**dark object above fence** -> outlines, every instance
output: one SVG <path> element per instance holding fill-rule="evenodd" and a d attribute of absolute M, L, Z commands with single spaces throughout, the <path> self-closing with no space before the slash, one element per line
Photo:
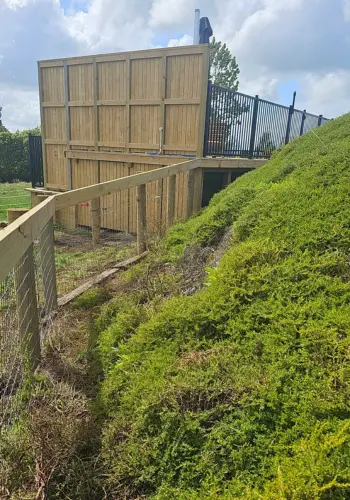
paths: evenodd
<path fill-rule="evenodd" d="M 261 99 L 257 96 L 253 97 L 218 86 L 209 81 L 208 88 L 204 149 L 204 156 L 231 156 L 268 158 L 274 150 L 289 142 L 296 137 L 304 134 L 310 130 L 326 123 L 328 120 L 321 115 L 317 116 L 294 108 L 295 94 L 293 98 L 293 104 L 289 107 Z"/>
<path fill-rule="evenodd" d="M 29 149 L 29 162 L 31 179 L 32 187 L 43 187 L 44 185 L 43 165 L 42 150 L 42 140 L 41 136 L 28 135 Z"/>

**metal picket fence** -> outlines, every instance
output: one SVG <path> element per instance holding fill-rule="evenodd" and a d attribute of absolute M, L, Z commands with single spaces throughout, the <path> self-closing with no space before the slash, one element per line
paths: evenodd
<path fill-rule="evenodd" d="M 268 158 L 274 150 L 315 128 L 324 124 L 329 120 L 320 115 L 315 115 L 295 109 L 295 93 L 293 99 L 293 104 L 288 107 L 262 99 L 258 95 L 254 97 L 227 89 L 214 84 L 209 81 L 208 88 L 204 149 L 204 156 L 216 156 L 260 158 Z"/>

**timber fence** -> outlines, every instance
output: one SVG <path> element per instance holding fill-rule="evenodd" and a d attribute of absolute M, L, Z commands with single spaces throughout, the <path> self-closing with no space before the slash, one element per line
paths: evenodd
<path fill-rule="evenodd" d="M 43 191 L 36 199 L 38 204 L 29 210 L 12 209 L 8 210 L 9 225 L 0 231 L 0 381 L 0 430 L 16 420 L 30 400 L 32 375 L 40 364 L 60 307 L 86 288 L 86 280 L 97 273 L 102 279 L 114 273 L 122 258 L 141 255 L 146 251 L 150 232 L 155 233 L 155 228 L 149 231 L 147 215 L 146 191 L 153 182 L 167 180 L 166 205 L 163 209 L 165 220 L 157 230 L 161 231 L 172 224 L 175 216 L 176 186 L 176 175 L 186 172 L 188 185 L 185 203 L 187 217 L 200 208 L 194 196 L 197 173 L 201 172 L 201 160 L 197 159 L 58 194 Z M 136 197 L 129 197 L 137 206 L 137 238 L 133 235 L 104 229 L 106 218 L 113 218 L 115 214 L 101 208 L 108 207 L 108 199 L 133 189 L 137 191 Z M 77 214 L 80 210 L 85 214 L 79 218 L 86 223 L 77 224 Z"/>

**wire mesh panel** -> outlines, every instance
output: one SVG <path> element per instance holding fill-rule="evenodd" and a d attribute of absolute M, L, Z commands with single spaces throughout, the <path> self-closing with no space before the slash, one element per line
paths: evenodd
<path fill-rule="evenodd" d="M 22 407 L 26 402 L 25 386 L 28 381 L 29 368 L 36 363 L 40 351 L 39 340 L 39 319 L 36 304 L 36 295 L 35 276 L 33 264 L 33 253 L 31 245 L 14 269 L 0 285 L 0 418 L 0 428 L 16 420 Z"/>
<path fill-rule="evenodd" d="M 254 158 L 255 157 L 269 157 L 273 151 L 299 136 L 318 126 L 325 124 L 328 120 L 321 116 L 312 115 L 302 111 L 294 109 L 294 104 L 289 107 L 247 95 L 224 88 L 209 82 L 208 89 L 204 150 L 204 156 L 237 156 Z"/>

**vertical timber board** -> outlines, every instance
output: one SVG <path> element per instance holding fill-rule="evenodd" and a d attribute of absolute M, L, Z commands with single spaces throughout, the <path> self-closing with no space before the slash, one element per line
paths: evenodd
<path fill-rule="evenodd" d="M 47 185 L 48 179 L 48 171 L 46 157 L 46 149 L 45 140 L 46 136 L 45 131 L 45 124 L 43 108 L 44 97 L 43 92 L 42 74 L 42 70 L 38 61 L 37 65 L 38 71 L 38 78 L 39 96 L 40 116 L 41 124 L 42 146 L 43 169 L 44 177 L 44 187 L 48 186 Z"/>
<path fill-rule="evenodd" d="M 66 131 L 66 146 L 68 151 L 70 148 L 70 117 L 69 104 L 68 106 L 69 100 L 69 82 L 68 67 L 66 59 L 64 62 L 64 93 L 65 109 Z M 72 188 L 72 172 L 71 159 L 68 159 L 68 174 L 67 172 L 68 180 L 68 189 L 71 190 Z"/>
<path fill-rule="evenodd" d="M 205 123 L 205 119 L 207 103 L 207 94 L 209 74 L 209 45 L 204 45 L 204 51 L 202 57 L 202 63 L 201 86 L 200 104 L 199 115 L 198 131 L 197 140 L 197 152 L 196 150 L 197 157 L 202 157 L 204 152 L 204 145 Z"/>
<path fill-rule="evenodd" d="M 146 185 L 141 185 L 136 187 L 137 193 L 137 200 L 136 198 L 137 204 L 137 246 L 138 254 L 141 254 L 146 251 L 147 247 L 147 239 L 146 216 Z"/>
<path fill-rule="evenodd" d="M 93 62 L 93 94 L 94 116 L 94 136 L 95 150 L 98 151 L 99 131 L 99 126 L 98 109 L 97 105 L 98 93 L 98 77 L 97 68 L 96 57 L 94 57 Z"/>
<path fill-rule="evenodd" d="M 194 191 L 193 208 L 193 212 L 195 213 L 199 211 L 201 209 L 202 205 L 203 182 L 203 171 L 200 167 L 194 170 Z"/>
<path fill-rule="evenodd" d="M 160 151 L 159 149 L 160 154 L 163 154 L 164 147 L 165 133 L 165 100 L 166 96 L 167 76 L 167 56 L 163 54 L 162 61 L 162 71 L 161 90 L 161 94 L 160 117 L 160 129 L 163 129 L 159 132 L 162 139 L 160 146 Z"/>
<path fill-rule="evenodd" d="M 125 98 L 126 102 L 125 109 L 125 152 L 129 152 L 130 148 L 129 143 L 130 145 L 130 86 L 131 74 L 130 57 L 129 53 L 126 58 L 126 62 L 125 71 L 126 75 L 125 84 Z"/>
<path fill-rule="evenodd" d="M 167 226 L 169 227 L 173 224 L 175 216 L 175 212 L 176 192 L 176 177 L 177 176 L 173 175 L 169 177 L 168 182 L 168 187 L 167 208 Z"/>

